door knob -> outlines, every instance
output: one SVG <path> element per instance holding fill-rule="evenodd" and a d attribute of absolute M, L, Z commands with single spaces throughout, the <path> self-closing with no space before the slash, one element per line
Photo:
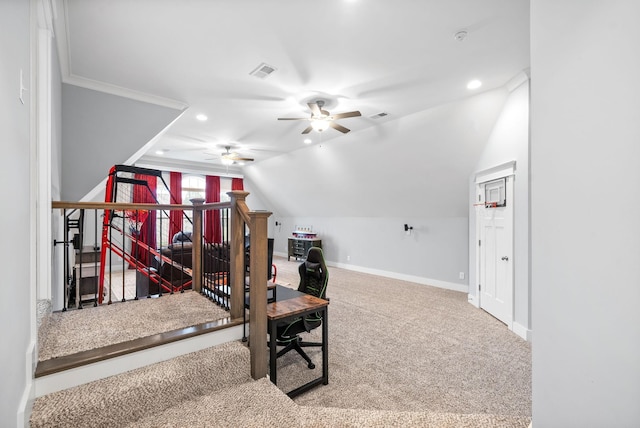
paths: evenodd
<path fill-rule="evenodd" d="M 504 256 L 500 259 L 504 261 L 508 261 L 510 259 L 506 256 Z"/>

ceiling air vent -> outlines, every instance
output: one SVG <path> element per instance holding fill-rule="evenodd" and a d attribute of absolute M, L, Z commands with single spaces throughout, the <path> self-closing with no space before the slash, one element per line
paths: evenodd
<path fill-rule="evenodd" d="M 381 112 L 370 116 L 368 117 L 372 119 L 377 119 L 382 118 L 388 115 L 389 114 L 385 112 Z"/>
<path fill-rule="evenodd" d="M 275 71 L 276 71 L 276 68 L 267 64 L 263 63 L 260 64 L 260 65 L 253 70 L 250 74 L 261 79 L 263 79 L 270 75 Z"/>

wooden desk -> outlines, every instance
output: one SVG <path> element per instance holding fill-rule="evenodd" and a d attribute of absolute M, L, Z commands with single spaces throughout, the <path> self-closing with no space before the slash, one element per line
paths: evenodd
<path fill-rule="evenodd" d="M 278 284 L 274 283 L 270 281 L 267 281 L 267 303 L 271 303 L 277 300 L 277 289 L 284 290 L 280 293 L 287 292 L 302 294 L 296 290 L 293 290 Z M 245 309 L 243 312 L 243 332 L 242 341 L 245 342 L 247 341 L 246 330 L 247 317 L 247 313 L 246 309 L 250 309 L 250 300 L 249 296 L 250 292 L 249 287 L 245 286 L 245 296 L 244 301 Z M 227 300 L 228 301 L 230 294 L 227 294 Z M 271 297 L 269 297 L 270 291 L 271 293 Z"/>
<path fill-rule="evenodd" d="M 277 344 L 276 342 L 278 321 L 286 322 L 294 319 L 298 317 L 308 315 L 315 312 L 321 313 L 322 319 L 322 372 L 321 376 L 287 393 L 288 396 L 292 398 L 320 384 L 328 385 L 328 307 L 329 301 L 302 293 L 296 291 L 299 295 L 274 302 L 267 305 L 267 315 L 269 328 L 270 366 L 270 378 L 273 383 L 277 385 Z"/>

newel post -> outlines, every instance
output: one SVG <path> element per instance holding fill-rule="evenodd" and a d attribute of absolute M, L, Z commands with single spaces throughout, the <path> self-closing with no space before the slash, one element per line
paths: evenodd
<path fill-rule="evenodd" d="M 237 318 L 242 317 L 244 309 L 245 288 L 245 276 L 244 265 L 245 249 L 244 245 L 245 233 L 244 224 L 249 225 L 250 235 L 250 259 L 249 272 L 250 324 L 249 329 L 250 341 L 251 373 L 252 379 L 259 379 L 267 376 L 267 297 L 268 259 L 267 219 L 272 213 L 264 211 L 249 211 L 245 202 L 248 192 L 240 191 L 227 192 L 231 198 L 232 206 L 230 217 L 231 236 L 230 249 L 231 312 L 231 318 Z"/>
<path fill-rule="evenodd" d="M 230 315 L 232 319 L 242 318 L 244 309 L 244 289 L 245 285 L 244 258 L 245 220 L 242 215 L 243 208 L 246 208 L 245 202 L 246 196 L 250 193 L 242 191 L 233 191 L 226 193 L 230 196 L 232 205 L 230 212 L 230 240 L 229 244 L 230 252 L 230 284 L 231 288 L 230 305 Z"/>
<path fill-rule="evenodd" d="M 253 380 L 265 377 L 267 373 L 267 297 L 268 257 L 267 222 L 270 212 L 250 212 L 250 273 L 250 339 L 251 373 Z"/>
<path fill-rule="evenodd" d="M 202 289 L 202 256 L 203 234 L 203 215 L 202 210 L 198 208 L 204 204 L 205 200 L 201 198 L 190 199 L 190 201 L 193 205 L 193 222 L 192 245 L 192 286 L 194 291 L 200 293 Z"/>

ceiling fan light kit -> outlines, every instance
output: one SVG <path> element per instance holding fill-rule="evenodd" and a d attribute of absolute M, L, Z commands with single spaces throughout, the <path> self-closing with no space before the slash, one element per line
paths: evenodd
<path fill-rule="evenodd" d="M 329 128 L 330 122 L 326 119 L 316 119 L 311 122 L 311 127 L 315 130 L 319 132 L 322 132 Z"/>

